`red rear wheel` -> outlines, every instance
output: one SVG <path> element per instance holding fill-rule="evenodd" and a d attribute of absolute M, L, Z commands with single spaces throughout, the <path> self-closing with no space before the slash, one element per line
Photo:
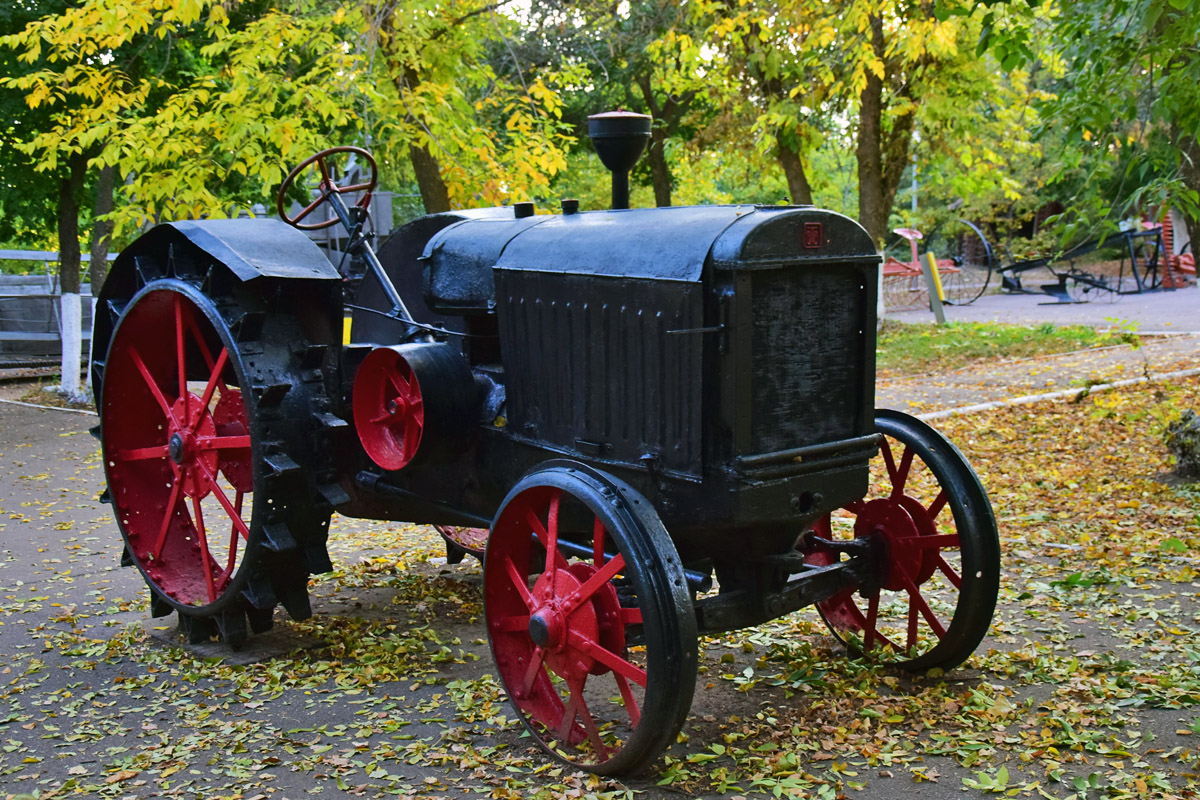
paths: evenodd
<path fill-rule="evenodd" d="M 997 528 L 985 490 L 959 451 L 931 427 L 905 414 L 880 410 L 876 426 L 884 436 L 880 454 L 872 464 L 871 484 L 867 496 L 817 521 L 812 533 L 824 540 L 870 539 L 877 559 L 875 585 L 848 589 L 816 605 L 832 632 L 851 649 L 912 669 L 951 668 L 968 658 L 985 635 L 990 624 L 998 591 L 1000 558 Z M 835 563 L 838 554 L 809 540 L 807 562 L 818 565 Z"/>
<path fill-rule="evenodd" d="M 484 581 L 487 627 L 498 671 L 511 700 L 529 731 L 543 748 L 575 767 L 604 774 L 632 774 L 646 769 L 675 738 L 688 711 L 695 682 L 697 651 L 694 611 L 675 548 L 645 499 L 616 479 L 569 462 L 557 462 L 522 479 L 502 506 L 488 540 Z"/>
<path fill-rule="evenodd" d="M 181 627 L 193 642 L 219 635 L 231 646 L 240 647 L 250 632 L 270 629 L 276 604 L 282 604 L 295 619 L 308 617 L 307 575 L 330 568 L 324 546 L 331 504 L 312 482 L 316 470 L 299 465 L 320 463 L 308 444 L 316 439 L 311 409 L 324 399 L 318 384 L 300 380 L 308 343 L 297 312 L 266 313 L 259 298 L 214 267 L 207 285 L 222 288 L 219 300 L 200 293 L 194 280 L 156 276 L 121 304 L 109 302 L 107 308 L 123 308 L 96 368 L 103 379 L 99 390 L 100 434 L 110 497 L 125 543 L 125 562 L 136 565 L 151 588 L 151 611 L 156 617 L 179 611 Z"/>
<path fill-rule="evenodd" d="M 245 558 L 255 497 L 251 438 L 245 402 L 228 348 L 212 322 L 186 293 L 164 289 L 147 293 L 128 311 L 114 336 L 106 380 L 109 390 L 102 408 L 102 440 L 110 488 L 130 555 L 159 594 L 181 605 L 205 608 L 220 606 Z"/>

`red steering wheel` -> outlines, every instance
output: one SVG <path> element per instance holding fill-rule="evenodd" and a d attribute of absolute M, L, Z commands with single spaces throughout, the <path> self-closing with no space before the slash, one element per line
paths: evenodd
<path fill-rule="evenodd" d="M 302 223 L 301 221 L 334 194 L 363 193 L 355 205 L 365 209 L 369 204 L 372 192 L 378 184 L 378 176 L 376 162 L 370 153 L 364 149 L 352 146 L 339 146 L 320 151 L 297 166 L 286 176 L 277 195 L 277 209 L 282 220 L 300 230 L 317 230 L 329 227 L 339 222 L 336 217 L 316 223 Z M 285 211 L 285 198 L 288 190 L 301 172 L 315 163 L 321 174 L 319 186 L 320 195 L 293 217 L 289 217 Z M 369 167 L 369 176 L 366 182 L 345 186 L 338 186 L 334 181 L 326 159 L 336 153 L 350 153 L 363 157 Z"/>

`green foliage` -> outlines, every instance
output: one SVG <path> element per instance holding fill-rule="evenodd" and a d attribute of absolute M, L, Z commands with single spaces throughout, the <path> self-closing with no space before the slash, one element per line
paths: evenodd
<path fill-rule="evenodd" d="M 392 178 L 403 181 L 409 146 L 434 150 L 456 204 L 495 204 L 512 195 L 531 195 L 564 165 L 558 96 L 547 77 L 519 85 L 501 81 L 481 62 L 469 63 L 487 39 L 505 32 L 491 5 L 429 2 L 402 11 L 339 2 L 266 3 L 229 12 L 224 4 L 206 0 L 88 0 L 60 14 L 46 17 L 0 39 L 0 49 L 37 68 L 0 79 L 0 86 L 21 92 L 29 109 L 47 118 L 17 149 L 38 161 L 36 169 L 52 173 L 70 153 L 85 153 L 93 166 L 112 164 L 126 180 L 113 219 L 119 230 L 133 230 L 160 219 L 224 216 L 270 199 L 288 166 L 314 151 L 335 144 L 371 141 Z"/>
<path fill-rule="evenodd" d="M 1028 228 L 1035 212 L 1054 202 L 1061 210 L 1058 240 L 1094 238 L 1129 214 L 1173 204 L 1200 216 L 1200 116 L 1200 61 L 1192 57 L 1200 0 L 938 1 L 927 8 L 884 0 L 773 0 L 767 3 L 647 0 L 619 4 L 536 0 L 525 6 L 481 0 L 416 0 L 401 7 L 344 0 L 270 0 L 232 5 L 210 0 L 31 0 L 0 9 L 0 239 L 52 247 L 57 184 L 72 153 L 118 169 L 116 222 L 123 239 L 158 219 L 231 215 L 270 200 L 287 167 L 316 150 L 336 144 L 368 144 L 381 162 L 385 188 L 415 194 L 414 151 L 428 150 L 452 206 L 481 206 L 531 198 L 550 206 L 561 196 L 576 196 L 586 209 L 608 206 L 608 180 L 583 135 L 586 115 L 615 106 L 652 112 L 656 118 L 653 151 L 633 172 L 635 206 L 661 201 L 665 180 L 671 203 L 776 202 L 798 195 L 799 170 L 815 203 L 859 217 L 858 151 L 863 143 L 879 145 L 886 228 L 907 225 L 929 230 L 945 218 L 965 217 L 1001 232 Z M 869 80 L 883 84 L 879 131 L 866 131 L 858 117 Z M 917 169 L 919 213 L 910 213 L 913 161 Z M 34 170 L 45 179 L 17 181 Z"/>

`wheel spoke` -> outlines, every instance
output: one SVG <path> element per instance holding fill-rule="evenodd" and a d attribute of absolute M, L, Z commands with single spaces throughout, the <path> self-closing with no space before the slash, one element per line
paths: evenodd
<path fill-rule="evenodd" d="M 401 399 L 406 404 L 412 401 L 412 390 L 411 383 L 407 381 L 399 374 L 394 370 L 388 371 L 388 381 L 396 392 L 396 399 Z"/>
<path fill-rule="evenodd" d="M 909 594 L 910 598 L 910 603 L 916 607 L 924 618 L 933 632 L 941 639 L 945 634 L 945 628 L 929 606 L 918 587 L 910 581 L 905 581 L 906 585 L 906 590 Z"/>
<path fill-rule="evenodd" d="M 212 558 L 208 547 L 200 500 L 199 496 L 192 496 L 193 512 L 193 523 L 197 532 L 203 565 L 202 569 L 205 579 L 210 603 L 215 601 L 217 597 L 217 591 L 211 566 Z"/>
<path fill-rule="evenodd" d="M 605 555 L 604 549 L 606 532 L 604 524 L 600 518 L 595 517 L 593 527 L 593 564 L 598 567 L 604 563 Z"/>
<path fill-rule="evenodd" d="M 196 447 L 202 451 L 239 450 L 248 450 L 251 446 L 251 437 L 247 435 L 235 435 L 233 436 L 220 436 L 198 437 L 195 440 Z"/>
<path fill-rule="evenodd" d="M 909 476 L 914 455 L 914 450 L 910 447 L 906 447 L 901 457 L 901 462 L 897 467 L 896 472 L 893 477 L 893 486 L 892 497 L 903 495 L 907 480 Z"/>
<path fill-rule="evenodd" d="M 229 516 L 235 529 L 248 541 L 250 536 L 250 532 L 240 514 L 230 502 L 226 496 L 223 488 L 219 486 L 213 474 L 201 459 L 197 459 L 195 463 L 199 466 L 208 483 L 213 495 L 225 510 Z"/>
<path fill-rule="evenodd" d="M 165 444 L 155 446 L 116 451 L 112 456 L 113 459 L 119 461 L 133 461 L 146 460 L 158 458 L 166 458 L 168 455 L 168 450 Z"/>
<path fill-rule="evenodd" d="M 876 592 L 870 597 L 868 607 L 864 632 L 864 650 L 868 651 L 872 649 L 877 632 L 876 628 L 880 598 L 880 593 L 877 589 Z"/>
<path fill-rule="evenodd" d="M 624 705 L 629 715 L 631 726 L 635 729 L 640 723 L 641 714 L 637 699 L 634 695 L 628 680 L 621 673 L 613 673 L 619 688 Z"/>
<path fill-rule="evenodd" d="M 525 606 L 527 610 L 531 611 L 535 608 L 535 603 L 529 591 L 527 583 L 527 578 L 521 574 L 516 565 L 509 557 L 505 562 L 505 570 L 513 585 Z"/>
<path fill-rule="evenodd" d="M 531 657 L 529 666 L 524 675 L 519 690 L 519 697 L 528 699 L 531 695 L 539 674 L 543 672 L 546 651 L 540 647 L 535 647 Z"/>
<path fill-rule="evenodd" d="M 160 388 L 148 369 L 139 352 L 135 347 L 130 346 L 127 352 L 152 394 L 167 420 L 175 425 L 176 421 L 171 409 L 171 405 L 163 395 Z"/>
<path fill-rule="evenodd" d="M 897 477 L 897 471 L 891 446 L 891 442 L 885 437 L 880 447 L 880 453 L 884 460 L 887 473 L 893 487 L 896 487 Z"/>
<path fill-rule="evenodd" d="M 548 535 L 545 527 L 541 520 L 530 506 L 526 504 L 522 509 L 524 513 L 526 523 L 530 528 L 540 543 L 548 550 L 550 549 L 547 543 L 548 539 Z"/>
<path fill-rule="evenodd" d="M 239 535 L 244 535 L 238 528 L 237 522 L 231 520 L 230 541 L 229 543 L 227 564 L 223 574 L 223 578 L 233 574 L 239 543 Z M 233 520 L 241 521 L 243 508 L 244 494 L 242 491 L 238 490 L 235 499 L 234 508 L 236 515 Z"/>
<path fill-rule="evenodd" d="M 174 295 L 174 307 L 176 327 L 176 334 L 175 339 L 178 370 L 179 397 L 183 399 L 183 424 L 187 423 L 189 416 L 187 382 L 187 366 L 185 356 L 185 344 L 183 314 L 183 309 L 180 295 Z"/>
<path fill-rule="evenodd" d="M 945 575 L 952 585 L 959 589 L 962 589 L 962 579 L 960 574 L 939 554 L 935 558 L 935 564 Z"/>
<path fill-rule="evenodd" d="M 409 415 L 405 421 L 404 428 L 404 448 L 406 457 L 410 455 L 415 443 L 419 441 L 421 430 L 421 426 L 414 416 Z"/>
<path fill-rule="evenodd" d="M 929 516 L 931 520 L 936 519 L 948 502 L 948 496 L 946 490 L 942 489 L 934 500 L 929 506 L 927 510 Z"/>
<path fill-rule="evenodd" d="M 516 633 L 521 632 L 528 632 L 528 628 L 530 619 L 530 615 L 514 615 L 512 616 L 504 617 L 494 620 L 491 626 L 494 632 Z"/>
<path fill-rule="evenodd" d="M 228 359 L 228 350 L 224 347 L 220 353 L 214 366 L 213 366 L 200 403 L 200 408 L 207 408 L 220 379 L 220 375 Z M 197 419 L 193 424 L 191 430 L 194 431 L 203 418 L 203 415 L 198 415 Z"/>
<path fill-rule="evenodd" d="M 946 549 L 956 549 L 960 547 L 960 538 L 958 534 L 944 534 L 940 535 L 915 536 L 898 538 L 894 541 L 901 546 L 922 550 L 933 549 L 941 550 Z"/>
<path fill-rule="evenodd" d="M 617 554 L 613 559 L 602 566 L 581 585 L 562 601 L 563 613 L 570 614 L 584 602 L 589 599 L 623 569 L 625 565 L 625 560 L 621 554 Z M 547 569 L 551 568 L 547 562 Z"/>
<path fill-rule="evenodd" d="M 917 605 L 914 597 L 910 594 L 907 615 L 907 623 L 906 652 L 912 652 L 917 643 L 919 619 Z"/>
<path fill-rule="evenodd" d="M 185 316 L 185 323 L 199 349 L 208 369 L 212 372 L 215 366 L 215 360 L 197 324 L 193 313 L 187 313 Z M 224 388 L 223 381 L 220 388 Z"/>
<path fill-rule="evenodd" d="M 572 629 L 568 634 L 568 642 L 573 648 L 593 658 L 617 673 L 645 688 L 647 684 L 647 674 L 645 670 L 617 654 L 610 651 Z"/>
<path fill-rule="evenodd" d="M 577 719 L 580 721 L 588 739 L 598 757 L 606 759 L 608 751 L 602 741 L 594 719 L 586 703 L 583 692 L 588 676 L 584 676 L 568 683 L 570 695 L 568 703 L 564 711 L 559 731 L 561 740 L 570 742 L 570 735 Z"/>
<path fill-rule="evenodd" d="M 558 564 L 559 556 L 558 546 L 559 516 L 561 492 L 557 491 L 550 498 L 546 528 L 547 536 L 544 542 L 546 553 L 544 572 L 553 577 Z M 568 600 L 566 613 L 573 609 Z"/>
<path fill-rule="evenodd" d="M 327 199 L 328 195 L 322 184 L 321 195 L 299 212 L 291 221 L 293 223 L 299 222 L 305 218 L 323 203 Z"/>
<path fill-rule="evenodd" d="M 170 527 L 171 521 L 177 509 L 183 484 L 183 475 L 182 470 L 178 470 L 167 502 L 163 521 L 156 538 L 154 548 L 150 554 L 150 560 L 157 561 L 161 556 Z"/>

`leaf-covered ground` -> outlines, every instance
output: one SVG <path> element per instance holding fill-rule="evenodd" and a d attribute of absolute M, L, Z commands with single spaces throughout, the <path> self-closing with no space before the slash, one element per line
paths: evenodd
<path fill-rule="evenodd" d="M 482 624 L 478 565 L 445 566 L 438 539 L 428 529 L 337 518 L 332 534 L 337 571 L 314 582 L 314 619 L 300 624 L 278 620 L 280 654 L 248 665 L 168 644 L 172 631 L 154 629 L 136 572 L 118 568 L 120 546 L 108 509 L 93 502 L 103 478 L 92 442 L 74 415 L 0 406 L 0 650 L 9 656 L 0 665 L 0 795 L 42 797 L 300 798 L 307 796 L 419 797 L 760 796 L 883 798 L 1003 795 L 1037 797 L 1194 797 L 1200 756 L 1200 488 L 1172 484 L 1157 430 L 1175 408 L 1200 408 L 1200 380 L 1102 393 L 1075 403 L 1030 406 L 938 421 L 978 469 L 998 515 L 1005 554 L 999 611 L 991 635 L 965 668 L 946 675 L 911 676 L 845 657 L 810 609 L 756 629 L 705 640 L 693 715 L 657 774 L 626 785 L 571 773 L 532 751 L 492 674 Z"/>

